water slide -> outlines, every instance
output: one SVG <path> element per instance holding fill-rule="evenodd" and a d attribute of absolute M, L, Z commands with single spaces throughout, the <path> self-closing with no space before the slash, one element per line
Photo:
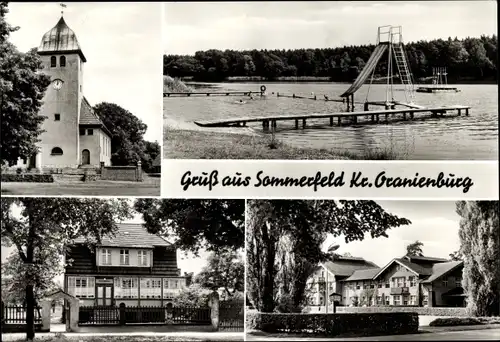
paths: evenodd
<path fill-rule="evenodd" d="M 347 91 L 345 91 L 340 97 L 346 97 L 355 93 L 366 81 L 370 76 L 377 65 L 379 61 L 386 49 L 387 49 L 388 45 L 384 44 L 380 44 L 376 46 L 376 47 L 365 66 L 354 82 Z"/>

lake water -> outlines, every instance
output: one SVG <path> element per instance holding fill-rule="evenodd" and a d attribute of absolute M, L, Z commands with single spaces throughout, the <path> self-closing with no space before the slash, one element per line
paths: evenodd
<path fill-rule="evenodd" d="M 470 116 L 453 117 L 400 122 L 388 124 L 330 127 L 328 119 L 308 120 L 308 128 L 295 130 L 293 121 L 278 123 L 276 138 L 292 146 L 320 148 L 358 152 L 380 149 L 395 151 L 402 159 L 425 160 L 498 160 L 498 96 L 497 85 L 455 85 L 462 91 L 457 93 L 440 93 L 434 94 L 416 93 L 415 103 L 424 106 L 471 105 Z M 347 84 L 317 83 L 266 83 L 268 96 L 264 98 L 258 96 L 253 100 L 239 96 L 187 97 L 164 98 L 164 111 L 168 123 L 179 128 L 198 130 L 263 134 L 261 124 L 255 123 L 246 128 L 203 128 L 195 125 L 193 121 L 257 116 L 340 112 L 345 111 L 345 104 L 332 102 L 276 97 L 276 92 L 307 96 L 313 93 L 321 100 L 325 94 L 331 98 L 336 98 L 350 86 Z M 219 83 L 217 84 L 197 84 L 197 90 L 228 91 L 258 91 L 261 84 L 253 83 Z M 385 100 L 386 85 L 364 85 L 355 95 L 355 101 L 364 102 L 369 89 L 368 100 L 373 101 Z M 404 92 L 395 85 L 395 99 L 405 102 Z M 355 110 L 362 110 L 364 106 L 357 104 Z M 238 103 L 241 98 L 245 103 Z"/>

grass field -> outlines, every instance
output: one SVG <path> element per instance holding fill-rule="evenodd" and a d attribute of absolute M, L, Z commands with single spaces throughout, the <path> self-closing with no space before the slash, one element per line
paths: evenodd
<path fill-rule="evenodd" d="M 160 196 L 160 186 L 161 178 L 144 176 L 144 182 L 116 181 L 105 181 L 101 180 L 93 182 L 63 183 L 58 182 L 50 183 L 35 183 L 13 182 L 3 182 L 1 185 L 1 195 L 39 195 L 62 196 L 66 195 L 97 196 Z"/>
<path fill-rule="evenodd" d="M 371 160 L 390 160 L 399 159 L 397 155 L 391 151 L 382 150 L 372 151 L 362 154 L 353 153 L 346 151 L 331 151 L 326 149 L 298 148 L 287 145 L 279 141 L 274 141 L 270 138 L 257 135 L 249 135 L 229 133 L 195 131 L 191 130 L 182 130 L 171 128 L 164 128 L 164 158 L 175 159 L 265 159 L 302 160 L 337 160 L 348 159 Z"/>

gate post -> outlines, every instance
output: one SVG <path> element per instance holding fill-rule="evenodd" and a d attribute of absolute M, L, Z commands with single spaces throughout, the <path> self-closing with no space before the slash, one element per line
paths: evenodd
<path fill-rule="evenodd" d="M 136 181 L 138 182 L 142 182 L 143 180 L 142 169 L 141 162 L 139 159 L 136 166 Z"/>
<path fill-rule="evenodd" d="M 120 325 L 122 325 L 122 326 L 126 324 L 125 309 L 125 303 L 121 303 L 119 307 L 119 311 Z"/>
<path fill-rule="evenodd" d="M 50 300 L 43 300 L 42 303 L 42 326 L 41 331 L 44 332 L 50 332 L 50 323 L 51 313 L 52 301 Z"/>
<path fill-rule="evenodd" d="M 210 295 L 208 304 L 211 309 L 210 316 L 211 314 L 211 322 L 213 331 L 218 331 L 219 327 L 219 295 L 217 291 L 213 291 Z"/>
<path fill-rule="evenodd" d="M 69 327 L 71 332 L 78 332 L 79 330 L 78 322 L 79 320 L 79 302 L 80 301 L 75 298 L 70 300 L 70 314 Z"/>

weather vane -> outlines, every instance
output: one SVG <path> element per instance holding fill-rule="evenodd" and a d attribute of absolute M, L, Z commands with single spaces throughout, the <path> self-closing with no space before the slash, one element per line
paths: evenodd
<path fill-rule="evenodd" d="M 61 11 L 61 16 L 63 16 L 64 8 L 68 7 L 63 3 L 60 3 Z"/>

